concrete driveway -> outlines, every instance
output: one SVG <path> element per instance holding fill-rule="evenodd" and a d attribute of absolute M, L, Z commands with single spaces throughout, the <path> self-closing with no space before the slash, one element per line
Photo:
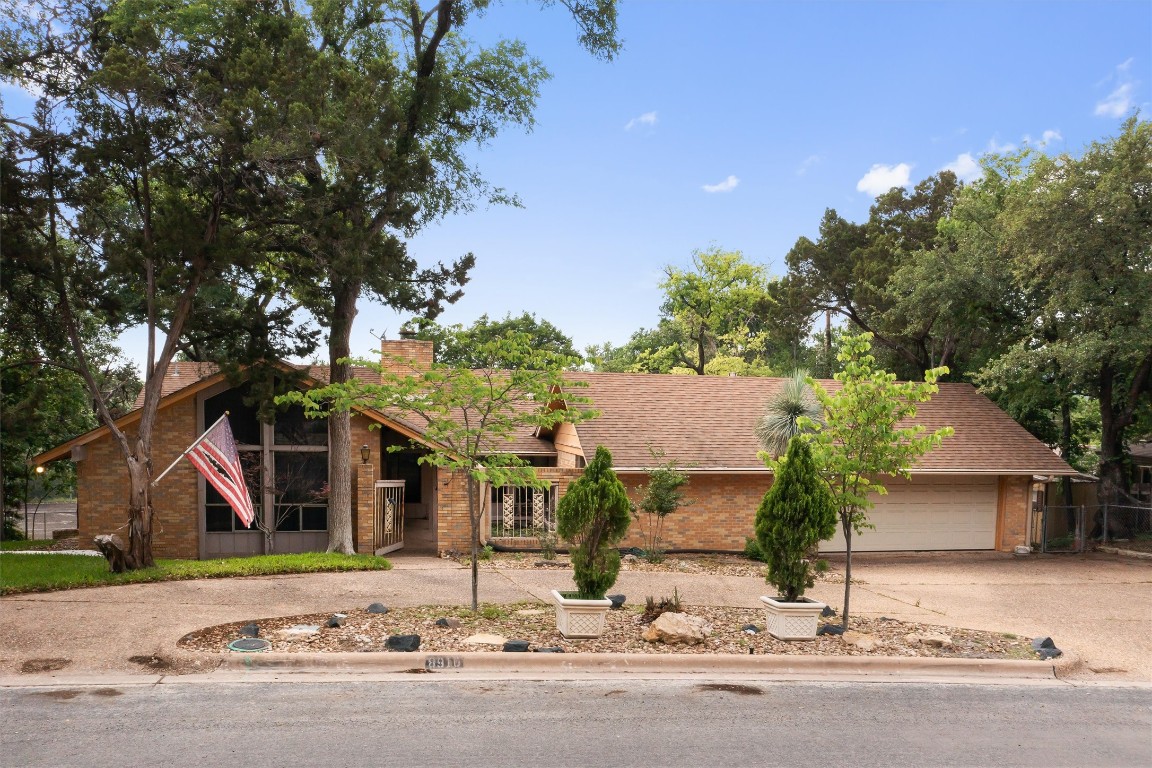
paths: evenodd
<path fill-rule="evenodd" d="M 862 555 L 855 557 L 852 614 L 886 616 L 939 625 L 1010 632 L 1029 637 L 1048 635 L 1083 662 L 1073 673 L 1077 679 L 1152 681 L 1152 562 L 1099 554 L 1021 557 L 994 553 L 966 554 Z M 389 605 L 467 604 L 470 594 L 468 570 L 438 558 L 399 555 L 392 571 L 324 574 L 130 585 L 0 598 L 0 674 L 18 674 L 30 659 L 69 658 L 68 673 L 152 672 L 129 658 L 156 655 L 187 660 L 174 645 L 187 632 L 218 623 L 362 607 L 377 600 Z M 647 596 L 670 596 L 675 588 L 685 603 L 753 607 L 767 588 L 759 578 L 684 573 L 622 572 L 616 589 L 637 603 Z M 569 572 L 485 568 L 480 578 L 482 602 L 546 600 L 551 589 L 570 585 Z M 809 593 L 839 609 L 842 602 L 842 585 L 821 583 Z"/>

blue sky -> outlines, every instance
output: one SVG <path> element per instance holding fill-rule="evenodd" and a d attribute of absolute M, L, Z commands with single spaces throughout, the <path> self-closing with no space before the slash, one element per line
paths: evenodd
<path fill-rule="evenodd" d="M 578 347 L 608 341 L 618 344 L 658 319 L 662 266 L 686 264 L 693 250 L 715 246 L 738 251 L 780 275 L 785 255 L 800 235 L 813 237 L 826 207 L 856 221 L 865 219 L 874 195 L 894 185 L 910 185 L 948 166 L 969 177 L 980 154 L 1030 145 L 1079 154 L 1088 143 L 1115 135 L 1124 118 L 1139 108 L 1147 119 L 1152 101 L 1152 1 L 1038 2 L 754 2 L 750 0 L 622 0 L 619 21 L 625 49 L 611 64 L 595 60 L 579 48 L 563 7 L 511 1 L 492 10 L 471 32 L 480 40 L 519 36 L 554 75 L 542 89 L 533 132 L 509 131 L 474 155 L 488 181 L 520 195 L 524 208 L 483 208 L 432 226 L 409 243 L 410 252 L 425 264 L 474 252 L 478 262 L 463 298 L 440 321 L 467 324 L 479 316 L 532 311 L 572 336 Z M 394 337 L 404 318 L 364 300 L 352 336 L 354 353 L 369 355 L 377 344 L 370 331 Z M 127 352 L 137 358 L 140 333 L 125 338 Z"/>

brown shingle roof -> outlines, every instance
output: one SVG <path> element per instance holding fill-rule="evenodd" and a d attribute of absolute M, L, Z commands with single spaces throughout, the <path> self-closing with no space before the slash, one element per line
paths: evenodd
<path fill-rule="evenodd" d="M 627 468 L 652 466 L 648 445 L 663 450 L 668 458 L 680 464 L 705 469 L 764 469 L 756 454 L 761 449 L 752 430 L 768 399 L 780 389 L 784 379 L 748 377 L 688 376 L 651 374 L 581 373 L 573 376 L 589 383 L 586 393 L 602 416 L 576 425 L 586 454 L 602 443 L 612 451 L 614 467 Z M 930 430 L 951 425 L 956 432 L 915 466 L 918 471 L 1023 474 L 1042 473 L 1059 474 L 1073 472 L 1067 464 L 969 384 L 945 383 L 931 401 L 921 406 L 916 421 Z M 828 388 L 840 386 L 834 381 L 821 381 Z"/>

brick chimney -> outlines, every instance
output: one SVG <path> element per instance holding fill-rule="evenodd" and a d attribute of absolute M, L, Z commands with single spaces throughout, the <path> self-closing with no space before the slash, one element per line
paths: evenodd
<path fill-rule="evenodd" d="M 433 341 L 416 339 L 414 333 L 402 329 L 399 340 L 381 340 L 381 365 L 384 371 L 399 374 L 421 373 L 430 369 L 434 360 Z"/>

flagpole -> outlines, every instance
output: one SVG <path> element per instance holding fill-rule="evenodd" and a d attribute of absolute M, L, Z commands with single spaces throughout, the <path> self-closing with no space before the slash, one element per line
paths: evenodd
<path fill-rule="evenodd" d="M 198 445 L 211 431 L 215 427 L 222 421 L 228 417 L 230 412 L 226 410 L 221 417 L 209 427 L 183 452 L 157 477 L 152 481 L 151 485 L 154 486 L 176 466 L 178 462 L 182 459 Z"/>

